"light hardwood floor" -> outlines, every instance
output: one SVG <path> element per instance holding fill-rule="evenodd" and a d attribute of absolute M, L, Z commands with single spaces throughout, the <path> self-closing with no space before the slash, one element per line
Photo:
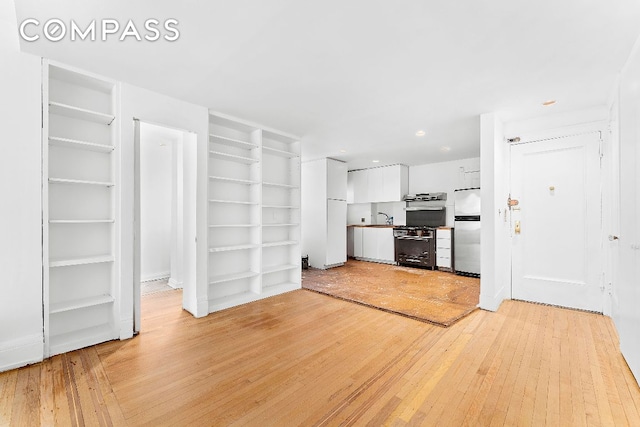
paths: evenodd
<path fill-rule="evenodd" d="M 295 426 L 326 425 L 497 425 L 570 426 L 575 425 L 640 426 L 640 391 L 619 352 L 615 331 L 609 318 L 600 315 L 514 301 L 505 301 L 496 314 L 478 310 L 447 329 L 311 292 L 300 290 L 196 319 L 180 309 L 181 292 L 148 294 L 143 301 L 143 332 L 132 340 L 108 343 L 58 356 L 36 365 L 0 374 L 0 425 L 257 425 Z"/>

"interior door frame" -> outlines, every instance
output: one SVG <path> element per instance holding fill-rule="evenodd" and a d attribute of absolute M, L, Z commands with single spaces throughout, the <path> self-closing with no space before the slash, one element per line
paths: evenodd
<path fill-rule="evenodd" d="M 514 184 L 511 178 L 512 162 L 512 146 L 541 142 L 570 137 L 599 133 L 600 145 L 599 149 L 600 157 L 600 172 L 598 181 L 600 202 L 600 218 L 599 243 L 602 250 L 601 257 L 608 255 L 605 246 L 605 230 L 609 228 L 604 222 L 605 218 L 602 209 L 602 203 L 606 198 L 603 192 L 611 190 L 604 186 L 606 172 L 604 158 L 604 146 L 609 142 L 609 133 L 605 131 L 610 127 L 607 119 L 583 124 L 530 132 L 519 135 L 512 135 L 504 137 L 506 141 L 517 139 L 517 142 L 511 142 L 509 149 L 509 159 L 508 174 L 510 194 L 513 194 L 513 188 Z M 509 254 L 511 270 L 509 293 L 509 298 L 513 300 L 514 275 L 513 271 L 514 231 L 515 226 L 513 217 L 510 210 L 509 215 L 510 235 Z M 611 297 L 610 292 L 602 292 L 602 307 L 604 315 L 610 315 Z M 600 269 L 601 286 L 604 286 L 604 278 L 611 274 L 607 270 L 610 266 L 603 262 Z"/>
<path fill-rule="evenodd" d="M 134 200 L 133 207 L 134 211 L 133 240 L 133 332 L 136 336 L 141 330 L 141 204 L 140 172 L 141 150 L 140 127 L 141 123 L 178 131 L 184 134 L 196 135 L 195 132 L 180 128 L 134 117 Z M 194 269 L 189 276 L 195 280 L 183 282 L 183 287 L 193 287 L 192 291 L 195 292 L 197 271 L 196 272 L 197 259 L 187 262 L 186 251 L 183 244 L 191 240 L 185 239 L 184 229 L 177 235 L 182 237 L 182 244 L 178 256 L 184 269 L 190 268 Z M 195 179 L 189 180 L 182 177 L 182 183 L 193 181 L 193 185 L 197 185 L 197 161 L 196 168 L 191 171 Z M 195 199 L 194 210 L 193 226 L 197 227 L 195 215 L 197 214 L 197 202 Z M 186 308 L 186 292 L 183 292 L 183 299 L 182 306 Z M 194 240 L 193 256 L 197 257 L 196 243 Z M 176 156 L 183 164 L 187 160 L 182 156 Z M 188 144 L 188 138 L 183 138 L 182 147 L 184 151 L 184 144 Z M 182 221 L 184 227 L 184 211 L 183 210 Z M 184 195 L 180 200 L 184 203 Z M 195 187 L 192 191 L 197 194 Z M 181 168 L 184 173 L 186 168 Z M 185 276 L 186 270 L 181 275 Z"/>

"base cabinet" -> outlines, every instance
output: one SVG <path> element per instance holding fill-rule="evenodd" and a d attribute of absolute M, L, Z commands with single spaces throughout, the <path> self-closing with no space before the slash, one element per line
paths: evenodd
<path fill-rule="evenodd" d="M 454 228 L 440 228 L 436 230 L 436 264 L 439 270 L 448 271 L 453 271 L 453 238 Z"/>
<path fill-rule="evenodd" d="M 356 258 L 363 258 L 363 232 L 364 228 L 360 227 L 353 227 L 353 256 Z"/>
<path fill-rule="evenodd" d="M 386 263 L 395 263 L 393 228 L 387 227 L 354 227 L 354 256 L 360 259 L 370 261 Z"/>

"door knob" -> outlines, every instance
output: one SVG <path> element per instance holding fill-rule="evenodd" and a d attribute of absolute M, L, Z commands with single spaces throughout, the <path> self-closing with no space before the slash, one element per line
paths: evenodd
<path fill-rule="evenodd" d="M 516 234 L 520 234 L 521 230 L 521 227 L 520 222 L 518 219 L 515 223 L 515 232 Z"/>
<path fill-rule="evenodd" d="M 614 235 L 609 235 L 608 237 L 609 241 L 619 240 L 619 237 Z"/>

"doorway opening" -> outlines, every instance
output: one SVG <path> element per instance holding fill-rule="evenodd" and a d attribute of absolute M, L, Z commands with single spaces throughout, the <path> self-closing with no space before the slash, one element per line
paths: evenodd
<path fill-rule="evenodd" d="M 148 293 L 184 289 L 182 300 L 185 307 L 185 296 L 195 289 L 196 267 L 195 237 L 196 233 L 196 135 L 188 131 L 134 119 L 135 164 L 134 215 L 135 226 L 134 253 L 134 333 L 140 332 L 142 295 Z"/>

